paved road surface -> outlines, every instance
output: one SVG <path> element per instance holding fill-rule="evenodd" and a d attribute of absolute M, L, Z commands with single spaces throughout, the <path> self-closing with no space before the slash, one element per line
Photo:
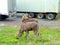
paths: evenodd
<path fill-rule="evenodd" d="M 52 20 L 48 21 L 50 20 L 44 19 L 38 19 L 39 25 L 41 26 L 45 26 L 49 27 L 58 28 L 60 27 L 60 19 Z M 13 26 L 11 25 L 15 26 L 19 26 L 19 25 L 21 22 L 21 18 L 17 18 L 13 20 L 10 20 L 0 21 L 0 26 L 4 26 L 8 25 L 11 26 L 9 25 Z"/>

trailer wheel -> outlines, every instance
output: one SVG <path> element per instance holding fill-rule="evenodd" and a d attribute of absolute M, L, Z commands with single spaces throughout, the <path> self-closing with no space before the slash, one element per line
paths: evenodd
<path fill-rule="evenodd" d="M 46 18 L 50 20 L 51 20 L 55 19 L 56 15 L 54 14 L 47 14 Z"/>
<path fill-rule="evenodd" d="M 38 18 L 42 19 L 46 17 L 45 16 L 44 14 L 38 14 Z"/>
<path fill-rule="evenodd" d="M 34 18 L 34 13 L 29 13 L 29 17 Z"/>
<path fill-rule="evenodd" d="M 2 16 L 0 14 L 0 22 L 2 20 Z"/>
<path fill-rule="evenodd" d="M 4 16 L 0 15 L 0 21 L 5 20 L 7 18 Z"/>
<path fill-rule="evenodd" d="M 6 18 L 2 18 L 2 20 L 6 20 Z"/>

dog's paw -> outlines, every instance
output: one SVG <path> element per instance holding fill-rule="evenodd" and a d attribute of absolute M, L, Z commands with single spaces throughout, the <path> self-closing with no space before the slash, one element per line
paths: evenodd
<path fill-rule="evenodd" d="M 16 39 L 19 39 L 18 35 L 17 37 L 16 35 Z"/>

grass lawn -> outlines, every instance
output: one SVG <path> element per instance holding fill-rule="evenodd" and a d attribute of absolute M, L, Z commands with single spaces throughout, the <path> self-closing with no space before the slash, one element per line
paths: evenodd
<path fill-rule="evenodd" d="M 44 27 L 40 27 L 39 31 L 40 31 L 42 35 L 42 39 L 38 36 L 37 35 L 35 42 L 34 39 L 34 33 L 31 31 L 29 32 L 30 34 L 29 38 L 27 40 L 25 36 L 27 34 L 24 33 L 21 38 L 20 36 L 20 39 L 16 39 L 16 35 L 18 34 L 18 29 L 19 28 L 15 27 L 3 26 L 5 27 L 0 27 L 0 45 L 60 45 L 60 28 L 52 28 Z"/>

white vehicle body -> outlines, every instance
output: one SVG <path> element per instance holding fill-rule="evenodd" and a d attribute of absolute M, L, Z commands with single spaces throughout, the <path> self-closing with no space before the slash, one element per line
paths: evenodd
<path fill-rule="evenodd" d="M 16 2 L 15 4 L 16 1 L 14 0 L 0 0 L 0 20 L 3 19 L 3 20 L 7 18 L 12 16 L 14 14 Z"/>
<path fill-rule="evenodd" d="M 58 14 L 59 10 L 60 6 L 59 8 L 59 2 L 60 0 L 16 0 L 16 5 L 17 9 L 16 7 L 17 11 L 20 11 L 25 12 L 23 11 L 28 12 L 57 12 Z"/>
<path fill-rule="evenodd" d="M 8 5 L 7 0 L 3 1 L 5 0 L 1 0 L 0 3 L 0 14 L 8 15 Z"/>

